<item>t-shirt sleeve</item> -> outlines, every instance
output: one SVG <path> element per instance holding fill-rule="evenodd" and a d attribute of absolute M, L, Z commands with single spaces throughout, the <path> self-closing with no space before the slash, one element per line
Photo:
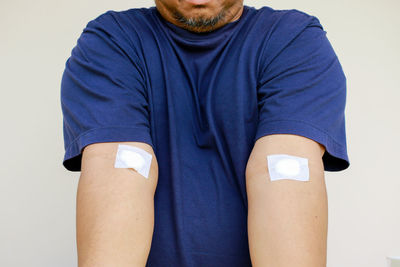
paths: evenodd
<path fill-rule="evenodd" d="M 330 43 L 322 26 L 317 18 L 296 10 L 290 10 L 281 19 L 266 45 L 263 68 L 261 72 L 257 89 L 259 116 L 255 140 L 263 136 L 271 134 L 294 134 L 306 137 L 324 145 L 326 149 L 322 159 L 325 171 L 340 171 L 349 167 L 349 161 L 347 153 L 345 123 L 346 79 L 340 63 Z"/>
<path fill-rule="evenodd" d="M 72 171 L 81 171 L 82 148 L 92 143 L 103 142 L 115 142 L 132 141 L 145 142 L 152 146 L 149 117 L 149 109 L 144 72 L 136 50 L 115 19 L 110 11 L 101 15 L 87 24 L 66 62 L 61 83 L 61 103 L 63 118 L 64 147 L 65 151 L 63 164 L 66 169 Z"/>

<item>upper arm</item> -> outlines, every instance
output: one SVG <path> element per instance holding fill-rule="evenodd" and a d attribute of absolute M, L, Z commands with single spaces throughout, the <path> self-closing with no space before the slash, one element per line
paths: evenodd
<path fill-rule="evenodd" d="M 151 132 L 150 105 L 148 101 L 147 87 L 143 69 L 135 48 L 129 41 L 111 13 L 108 12 L 89 22 L 83 31 L 66 64 L 61 83 L 61 103 L 63 115 L 63 126 L 65 153 L 63 164 L 69 171 L 81 171 L 82 154 L 84 149 L 87 155 L 85 160 L 96 163 L 109 159 L 108 165 L 100 165 L 95 168 L 104 168 L 111 165 L 112 156 L 116 151 L 116 145 L 111 142 L 138 142 L 138 146 L 151 151 L 154 146 L 152 141 Z"/>
<path fill-rule="evenodd" d="M 253 148 L 246 167 L 246 187 L 248 202 L 248 224 L 249 244 L 253 266 L 324 266 L 326 259 L 327 231 L 327 198 L 324 177 L 324 170 L 322 158 L 325 148 L 320 144 L 303 136 L 288 134 L 271 134 L 259 138 Z M 306 158 L 308 159 L 309 180 L 301 181 L 290 179 L 283 179 L 271 181 L 267 161 L 267 156 L 273 154 L 286 154 Z"/>
<path fill-rule="evenodd" d="M 350 167 L 347 152 L 345 122 L 346 86 L 346 78 L 337 56 L 321 25 L 316 17 L 310 16 L 298 11 L 289 11 L 283 13 L 279 26 L 269 37 L 270 46 L 266 47 L 262 56 L 262 67 L 259 77 L 257 91 L 258 109 L 258 123 L 255 140 L 274 134 L 289 134 L 302 136 L 321 144 L 326 148 L 322 158 L 325 171 L 340 171 Z M 300 139 L 289 144 L 302 148 L 295 153 L 303 153 L 305 148 L 313 159 L 315 151 L 310 142 L 305 142 Z M 289 146 L 284 143 L 290 139 L 280 143 L 262 141 L 257 143 L 255 147 L 266 145 L 271 149 L 285 149 Z M 267 140 L 274 137 L 265 137 Z"/>
<path fill-rule="evenodd" d="M 109 142 L 105 143 L 94 143 L 87 146 L 83 149 L 81 176 L 80 186 L 89 184 L 90 190 L 93 190 L 101 188 L 108 190 L 112 188 L 117 189 L 121 191 L 126 190 L 129 194 L 133 191 L 148 192 L 152 196 L 154 195 L 158 179 L 158 164 L 156 156 L 153 149 L 149 144 L 141 142 Z M 146 178 L 133 169 L 115 168 L 114 165 L 118 148 L 118 144 L 130 145 L 144 150 L 152 155 L 152 158 L 148 177 Z M 88 180 L 90 183 L 84 183 L 84 180 Z"/>
<path fill-rule="evenodd" d="M 322 156 L 325 151 L 325 147 L 319 143 L 311 139 L 299 135 L 289 134 L 274 134 L 260 137 L 256 142 L 249 157 L 246 167 L 246 184 L 248 193 L 252 193 L 252 191 L 261 189 L 264 187 L 273 187 L 277 189 L 280 187 L 283 191 L 289 185 L 296 190 L 296 186 L 299 190 L 309 185 L 318 185 L 320 190 L 325 190 L 324 177 L 324 168 L 322 160 Z M 271 182 L 268 169 L 267 156 L 273 154 L 286 154 L 308 159 L 309 178 L 309 182 L 293 183 L 293 180 L 283 180 Z M 281 197 L 290 197 L 293 195 L 285 194 Z M 251 196 L 255 194 L 247 194 Z"/>
<path fill-rule="evenodd" d="M 249 244 L 253 266 L 322 266 L 326 265 L 327 217 L 327 195 L 323 171 L 338 171 L 346 169 L 349 165 L 347 153 L 345 127 L 346 78 L 336 55 L 322 27 L 317 18 L 295 10 L 281 12 L 282 17 L 276 29 L 269 36 L 268 44 L 261 57 L 261 71 L 259 75 L 257 91 L 258 111 L 258 123 L 253 146 L 246 167 L 246 187 L 248 203 L 248 222 Z M 267 155 L 284 154 L 307 159 L 308 167 L 308 177 L 301 177 L 297 180 L 283 174 L 277 179 L 271 179 Z M 299 175 L 307 175 L 302 170 Z"/>
<path fill-rule="evenodd" d="M 150 249 L 154 226 L 154 198 L 158 177 L 158 165 L 153 149 L 149 144 L 141 142 L 104 142 L 102 143 L 93 143 L 84 147 L 82 158 L 81 174 L 78 186 L 76 204 L 76 216 L 78 255 L 79 266 L 144 266 Z M 144 150 L 152 155 L 150 171 L 147 179 L 132 168 L 115 168 L 114 165 L 119 144 L 134 146 Z"/>
<path fill-rule="evenodd" d="M 307 158 L 309 163 L 309 168 L 311 171 L 320 173 L 324 171 L 322 161 L 322 157 L 325 151 L 325 147 L 321 144 L 313 140 L 303 136 L 292 134 L 270 134 L 272 135 L 267 135 L 260 138 L 256 141 L 248 160 L 246 168 L 246 177 L 260 176 L 267 177 L 268 166 L 267 163 L 267 155 L 274 154 L 287 154 L 300 157 Z"/>

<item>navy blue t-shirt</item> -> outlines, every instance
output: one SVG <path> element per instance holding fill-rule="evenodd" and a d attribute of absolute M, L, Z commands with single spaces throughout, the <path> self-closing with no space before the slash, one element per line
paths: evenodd
<path fill-rule="evenodd" d="M 299 10 L 275 10 L 266 6 L 259 9 L 245 5 L 240 18 L 212 32 L 202 33 L 191 32 L 166 21 L 155 7 L 106 12 L 88 23 L 66 63 L 61 88 L 65 150 L 63 165 L 70 171 L 80 171 L 82 149 L 90 143 L 134 141 L 145 142 L 153 147 L 159 166 L 159 175 L 155 198 L 155 221 L 153 238 L 147 266 L 154 267 L 177 266 L 213 266 L 240 267 L 251 266 L 247 230 L 247 202 L 245 180 L 245 167 L 256 139 L 266 135 L 283 133 L 300 135 L 315 140 L 326 147 L 323 159 L 325 171 L 341 171 L 349 166 L 346 144 L 345 121 L 346 79 L 339 61 L 318 19 Z"/>

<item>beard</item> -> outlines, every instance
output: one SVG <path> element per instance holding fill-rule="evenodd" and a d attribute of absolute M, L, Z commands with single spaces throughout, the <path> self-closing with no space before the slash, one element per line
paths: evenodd
<path fill-rule="evenodd" d="M 226 13 L 225 10 L 223 10 L 215 16 L 210 18 L 200 17 L 194 17 L 196 18 L 189 17 L 189 18 L 185 16 L 180 12 L 178 10 L 174 10 L 173 14 L 172 12 L 174 18 L 185 26 L 189 29 L 195 31 L 204 31 L 208 30 L 213 27 L 224 18 Z"/>

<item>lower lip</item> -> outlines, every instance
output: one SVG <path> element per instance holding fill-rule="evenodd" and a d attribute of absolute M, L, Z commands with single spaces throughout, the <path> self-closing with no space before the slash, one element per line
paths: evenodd
<path fill-rule="evenodd" d="M 206 4 L 212 0 L 187 0 L 185 1 L 195 5 L 201 5 Z"/>

